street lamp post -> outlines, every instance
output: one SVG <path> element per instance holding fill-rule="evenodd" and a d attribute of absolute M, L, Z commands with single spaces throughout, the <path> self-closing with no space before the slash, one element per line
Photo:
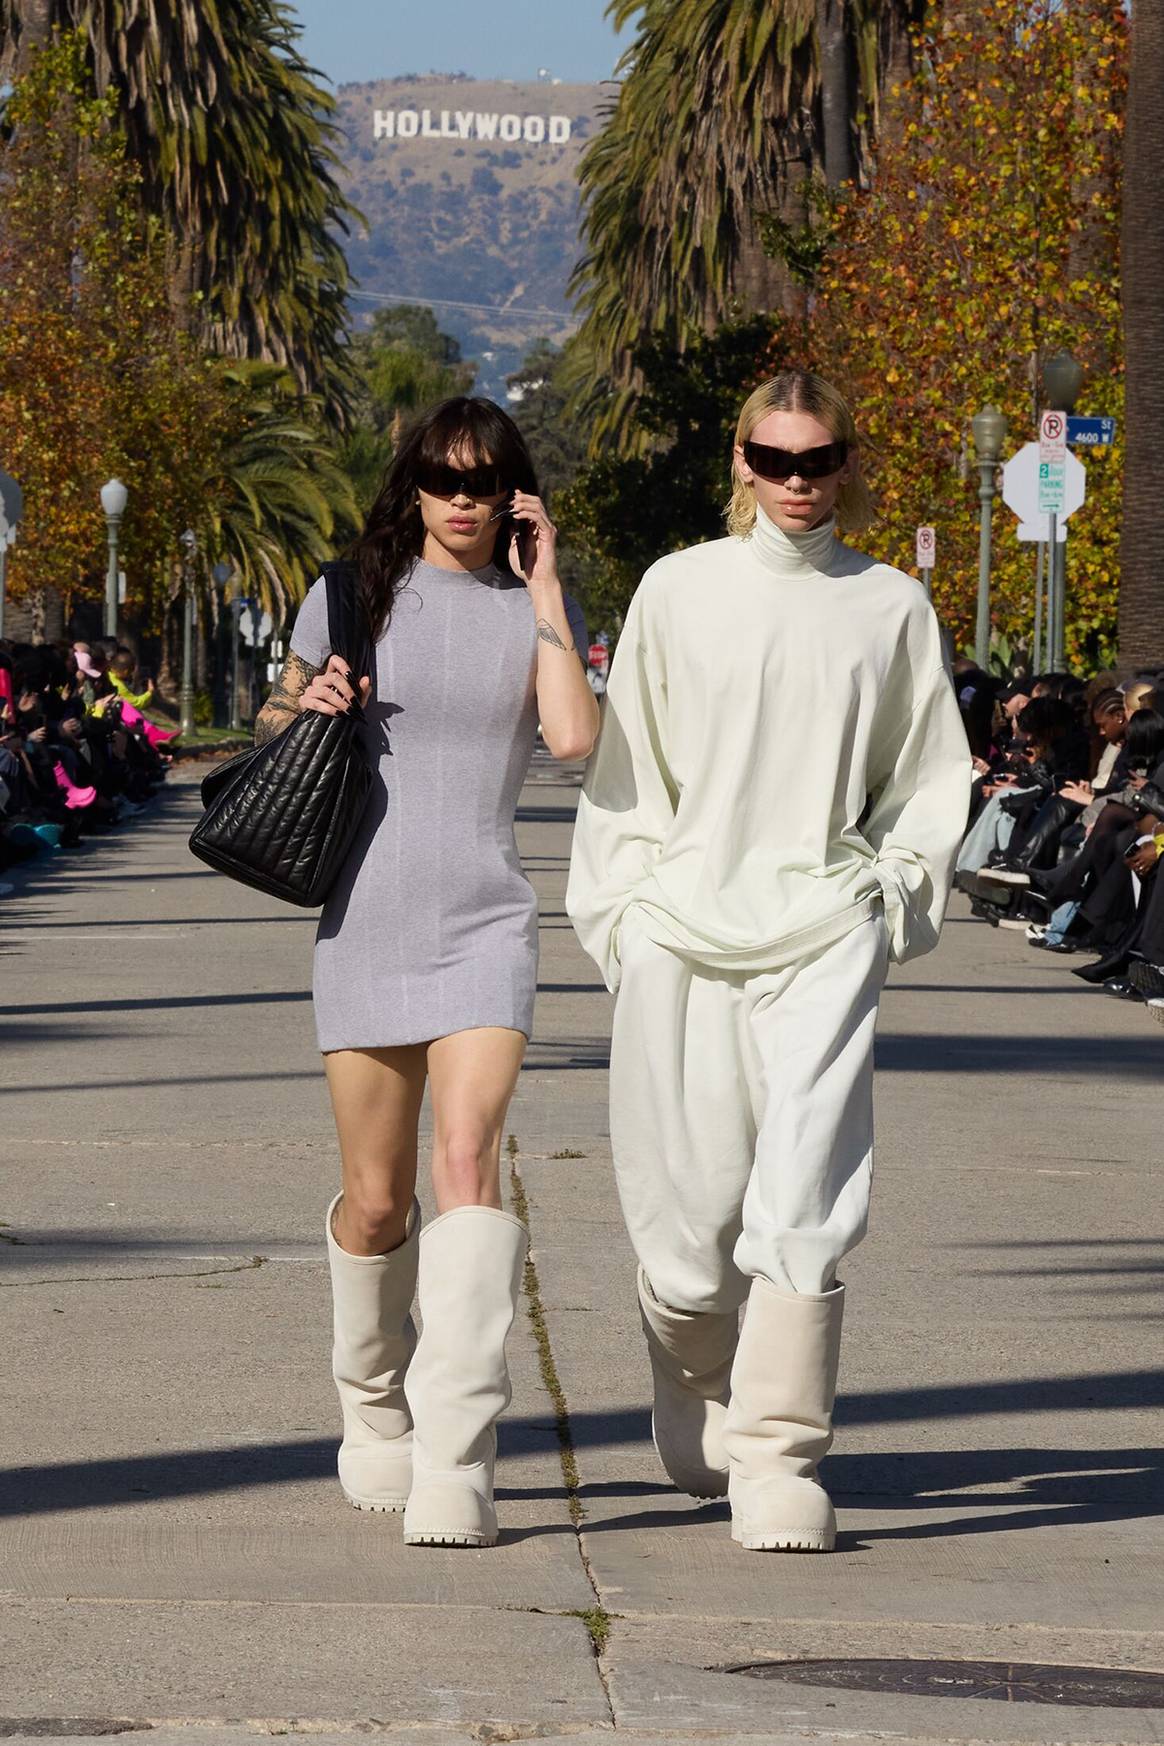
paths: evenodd
<path fill-rule="evenodd" d="M 114 476 L 101 489 L 100 495 L 107 526 L 108 554 L 104 622 L 104 636 L 116 639 L 119 599 L 118 535 L 128 496 L 127 487 Z"/>
<path fill-rule="evenodd" d="M 223 727 L 226 714 L 226 696 L 228 685 L 228 665 L 223 659 L 224 631 L 224 590 L 233 573 L 233 566 L 221 561 L 214 565 L 211 574 L 217 590 L 216 600 L 217 622 L 213 687 L 214 697 L 214 726 Z M 233 611 L 230 616 L 230 623 L 234 622 Z"/>
<path fill-rule="evenodd" d="M 179 542 L 182 548 L 183 592 L 183 629 L 180 701 L 180 733 L 188 740 L 194 732 L 193 682 L 193 615 L 194 599 L 192 583 L 192 568 L 197 539 L 193 529 L 186 529 L 180 537 Z"/>
<path fill-rule="evenodd" d="M 1050 671 L 1062 671 L 1065 660 L 1066 543 L 1058 539 L 1057 515 L 1049 516 L 1049 563 L 1047 644 Z M 1046 362 L 1043 368 L 1043 380 L 1048 409 L 1070 414 L 1074 408 L 1083 382 L 1083 368 L 1069 352 L 1061 350 Z"/>
<path fill-rule="evenodd" d="M 987 406 L 975 416 L 971 422 L 979 470 L 980 537 L 975 659 L 980 670 L 989 671 L 990 641 L 990 585 L 993 500 L 996 494 L 996 474 L 1007 429 L 1005 417 L 995 406 Z"/>
<path fill-rule="evenodd" d="M 7 558 L 8 548 L 16 541 L 17 527 L 23 511 L 23 497 L 20 485 L 6 473 L 0 470 L 0 639 L 4 634 Z"/>

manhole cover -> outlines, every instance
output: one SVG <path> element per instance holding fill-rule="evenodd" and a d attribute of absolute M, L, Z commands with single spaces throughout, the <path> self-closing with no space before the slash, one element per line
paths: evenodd
<path fill-rule="evenodd" d="M 856 1659 L 747 1663 L 723 1670 L 756 1678 L 842 1689 L 1086 1707 L 1164 1709 L 1164 1674 L 1131 1670 L 987 1661 L 974 1662 L 896 1659 Z"/>

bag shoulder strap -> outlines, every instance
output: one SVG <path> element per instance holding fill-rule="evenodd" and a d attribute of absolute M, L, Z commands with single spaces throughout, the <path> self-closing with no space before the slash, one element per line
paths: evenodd
<path fill-rule="evenodd" d="M 341 655 L 356 677 L 373 672 L 371 665 L 372 646 L 359 588 L 359 567 L 352 560 L 332 560 L 321 566 L 326 585 L 329 645 L 332 653 Z"/>

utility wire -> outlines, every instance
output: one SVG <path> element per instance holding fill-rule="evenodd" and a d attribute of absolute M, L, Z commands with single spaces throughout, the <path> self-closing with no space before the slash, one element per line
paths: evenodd
<path fill-rule="evenodd" d="M 544 307 L 512 307 L 426 297 L 420 294 L 410 295 L 362 291 L 350 291 L 351 298 L 387 304 L 419 304 L 436 309 L 447 309 L 482 313 L 503 317 L 517 316 L 540 320 L 548 318 L 558 321 L 576 323 L 577 317 L 570 311 L 556 310 Z"/>

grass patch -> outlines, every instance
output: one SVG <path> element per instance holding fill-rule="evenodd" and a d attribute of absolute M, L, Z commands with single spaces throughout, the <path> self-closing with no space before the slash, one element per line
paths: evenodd
<path fill-rule="evenodd" d="M 564 1616 L 578 1617 L 584 1624 L 590 1637 L 596 1657 L 601 1657 L 606 1649 L 609 1639 L 613 1614 L 609 1614 L 606 1609 L 599 1605 L 588 1609 L 574 1609 Z"/>
<path fill-rule="evenodd" d="M 567 1499 L 568 1512 L 573 1526 L 577 1529 L 585 1517 L 579 1496 L 580 1482 L 570 1428 L 567 1402 L 556 1370 L 535 1265 L 527 1256 L 523 1282 L 528 1317 L 537 1345 L 540 1377 L 553 1406 L 560 1462 Z M 507 1141 L 507 1153 L 510 1163 L 510 1190 L 515 1213 L 528 1230 L 530 1222 L 528 1200 L 517 1166 L 518 1148 L 516 1138 L 512 1133 Z"/>
<path fill-rule="evenodd" d="M 570 1148 L 564 1148 L 550 1154 L 551 1160 L 577 1160 L 584 1159 L 587 1155 L 582 1151 Z"/>

